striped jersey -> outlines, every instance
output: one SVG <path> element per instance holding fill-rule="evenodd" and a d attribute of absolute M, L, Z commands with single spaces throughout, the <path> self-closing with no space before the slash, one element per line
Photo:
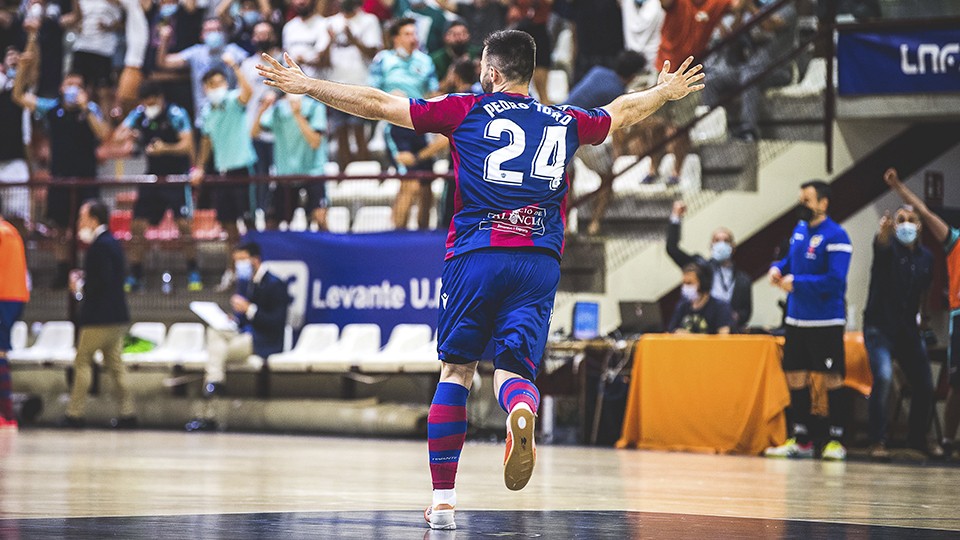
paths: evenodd
<path fill-rule="evenodd" d="M 580 145 L 601 143 L 610 131 L 611 118 L 605 110 L 545 106 L 528 96 L 509 93 L 453 94 L 432 100 L 410 99 L 410 110 L 414 129 L 419 133 L 431 132 L 444 135 L 450 140 L 452 161 L 456 183 L 454 216 L 447 235 L 446 260 L 474 250 L 493 247 L 545 249 L 561 257 L 563 249 L 568 182 L 565 170 Z"/>
<path fill-rule="evenodd" d="M 844 325 L 846 321 L 845 295 L 847 284 L 847 278 L 852 252 L 852 246 L 847 232 L 829 217 L 816 227 L 810 228 L 807 222 L 801 220 L 793 231 L 787 256 L 774 264 L 784 276 L 790 274 L 794 275 L 793 292 L 788 296 L 786 324 L 799 327 L 816 327 Z"/>

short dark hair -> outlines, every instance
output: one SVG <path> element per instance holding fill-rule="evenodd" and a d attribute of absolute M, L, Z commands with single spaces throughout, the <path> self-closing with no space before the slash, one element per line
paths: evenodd
<path fill-rule="evenodd" d="M 412 18 L 408 17 L 404 17 L 397 20 L 390 25 L 388 29 L 388 35 L 391 39 L 396 37 L 400 34 L 400 29 L 406 26 L 411 24 L 416 25 L 416 21 Z"/>
<path fill-rule="evenodd" d="M 88 207 L 88 214 L 97 221 L 99 225 L 109 225 L 109 219 L 110 211 L 106 204 L 101 199 L 89 199 L 84 201 L 83 205 Z"/>
<path fill-rule="evenodd" d="M 632 79 L 646 67 L 647 62 L 645 57 L 636 51 L 626 50 L 619 55 L 614 66 L 614 71 L 622 78 L 628 80 Z"/>
<path fill-rule="evenodd" d="M 82 73 L 75 71 L 70 71 L 65 74 L 63 78 L 64 80 L 71 77 L 76 77 L 81 79 L 83 85 L 87 84 L 86 83 L 86 78 L 83 73 Z"/>
<path fill-rule="evenodd" d="M 497 69 L 511 82 L 529 82 L 533 75 L 535 66 L 536 45 L 534 39 L 526 32 L 515 30 L 502 30 L 493 33 L 486 37 L 484 41 L 488 63 Z"/>
<path fill-rule="evenodd" d="M 822 180 L 816 179 L 805 182 L 801 185 L 801 189 L 813 188 L 816 192 L 818 201 L 824 199 L 832 199 L 832 190 L 829 184 Z"/>
<path fill-rule="evenodd" d="M 477 66 L 475 61 L 465 58 L 456 61 L 451 68 L 454 74 L 463 81 L 469 83 L 477 82 Z"/>
<path fill-rule="evenodd" d="M 262 254 L 260 245 L 256 242 L 252 241 L 246 241 L 241 243 L 234 248 L 233 252 L 243 251 L 249 254 L 249 256 L 255 258 L 262 259 Z"/>
<path fill-rule="evenodd" d="M 140 100 L 152 97 L 158 97 L 165 98 L 162 86 L 158 83 L 154 81 L 146 81 L 141 86 L 138 93 Z"/>
<path fill-rule="evenodd" d="M 459 19 L 455 19 L 452 21 L 446 26 L 445 31 L 446 32 L 453 28 L 458 26 L 462 26 L 466 28 L 469 32 L 469 28 L 467 25 L 463 20 Z"/>
<path fill-rule="evenodd" d="M 683 269 L 684 273 L 692 272 L 696 275 L 699 282 L 698 292 L 708 294 L 712 291 L 713 283 L 713 269 L 709 265 L 701 263 L 694 262 L 686 265 Z"/>
<path fill-rule="evenodd" d="M 220 68 L 212 68 L 204 73 L 202 77 L 202 83 L 206 84 L 209 80 L 218 75 L 223 77 L 224 79 L 228 79 L 225 71 Z"/>

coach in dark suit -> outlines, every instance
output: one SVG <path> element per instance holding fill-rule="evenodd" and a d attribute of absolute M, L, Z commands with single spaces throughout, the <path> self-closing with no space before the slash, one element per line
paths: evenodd
<path fill-rule="evenodd" d="M 207 336 L 209 358 L 206 376 L 206 388 L 208 392 L 216 392 L 225 379 L 225 367 L 227 362 L 243 361 L 253 354 L 265 359 L 270 355 L 282 351 L 284 334 L 290 300 L 286 282 L 267 271 L 263 265 L 260 246 L 254 242 L 244 242 L 233 251 L 234 268 L 237 281 L 237 292 L 230 299 L 231 308 L 238 328 L 237 332 L 208 329 Z"/>
<path fill-rule="evenodd" d="M 679 248 L 681 233 L 681 221 L 686 212 L 686 206 L 681 200 L 674 204 L 667 233 L 667 253 L 677 266 L 682 269 L 691 264 L 706 265 L 713 270 L 713 283 L 710 295 L 729 304 L 733 312 L 734 326 L 731 331 L 735 333 L 745 329 L 752 314 L 752 283 L 748 275 L 734 266 L 732 258 L 736 245 L 731 231 L 722 227 L 715 229 L 711 239 L 711 256 L 709 260 L 697 254 L 690 255 Z"/>
<path fill-rule="evenodd" d="M 95 352 L 99 350 L 103 352 L 105 368 L 112 377 L 120 406 L 119 417 L 113 422 L 116 427 L 132 427 L 136 425 L 133 403 L 125 382 L 125 371 L 121 357 L 124 338 L 129 327 L 130 317 L 123 287 L 126 271 L 124 254 L 121 246 L 108 229 L 109 211 L 103 202 L 90 199 L 80 207 L 77 224 L 78 238 L 89 245 L 82 274 L 74 272 L 70 284 L 71 290 L 82 300 L 78 322 L 80 333 L 74 365 L 75 375 L 70 401 L 62 424 L 71 427 L 81 427 L 84 423 L 85 402 L 91 381 L 91 369 Z"/>

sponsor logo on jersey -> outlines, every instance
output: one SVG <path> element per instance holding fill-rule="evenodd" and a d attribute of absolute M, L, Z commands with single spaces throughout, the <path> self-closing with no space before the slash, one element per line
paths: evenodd
<path fill-rule="evenodd" d="M 480 230 L 493 230 L 512 233 L 521 236 L 543 236 L 545 232 L 545 226 L 546 210 L 535 206 L 529 206 L 523 208 L 496 213 L 492 212 L 487 214 L 487 218 L 480 222 Z"/>

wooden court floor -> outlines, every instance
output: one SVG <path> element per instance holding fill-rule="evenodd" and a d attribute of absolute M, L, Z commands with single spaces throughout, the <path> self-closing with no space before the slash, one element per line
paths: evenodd
<path fill-rule="evenodd" d="M 421 513 L 431 494 L 424 441 L 297 436 L 133 431 L 129 432 L 26 429 L 18 433 L 0 433 L 0 538 L 446 538 L 905 538 L 960 537 L 960 467 L 766 460 L 759 458 L 552 446 L 540 446 L 536 471 L 526 490 L 509 492 L 502 484 L 502 445 L 468 442 L 462 457 L 458 482 L 458 531 L 440 533 L 426 530 Z"/>

